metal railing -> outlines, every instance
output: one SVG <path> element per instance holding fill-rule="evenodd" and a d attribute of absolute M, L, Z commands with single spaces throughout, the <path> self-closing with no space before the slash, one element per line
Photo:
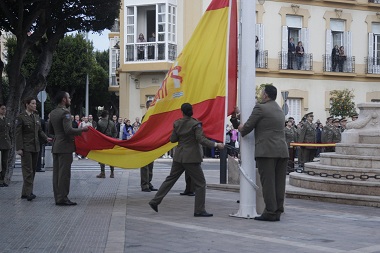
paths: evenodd
<path fill-rule="evenodd" d="M 294 54 L 288 54 L 288 52 L 281 51 L 280 53 L 279 51 L 279 69 L 286 69 L 297 70 L 312 71 L 313 69 L 313 56 L 311 53 L 305 54 L 301 57 L 298 56 Z"/>
<path fill-rule="evenodd" d="M 268 69 L 268 50 L 264 50 L 266 51 L 257 51 L 256 54 L 256 68 Z"/>
<path fill-rule="evenodd" d="M 380 3 L 380 0 L 368 0 L 369 3 Z"/>
<path fill-rule="evenodd" d="M 166 53 L 165 47 L 165 43 L 153 42 L 147 42 L 149 43 L 144 43 L 126 44 L 126 62 L 137 61 L 158 61 L 165 60 L 174 61 L 177 56 L 177 45 L 169 43 L 168 46 L 168 50 Z"/>
<path fill-rule="evenodd" d="M 326 72 L 336 72 L 351 73 L 355 73 L 355 57 L 353 56 L 336 56 L 332 57 L 331 55 L 323 55 L 323 71 Z"/>
<path fill-rule="evenodd" d="M 378 57 L 365 57 L 365 72 L 368 74 L 380 74 L 380 58 Z"/>

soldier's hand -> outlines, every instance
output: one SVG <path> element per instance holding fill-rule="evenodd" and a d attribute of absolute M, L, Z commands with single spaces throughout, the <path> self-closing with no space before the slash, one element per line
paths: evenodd
<path fill-rule="evenodd" d="M 82 128 L 84 132 L 87 132 L 88 130 L 88 126 L 85 126 Z"/>
<path fill-rule="evenodd" d="M 23 150 L 17 150 L 16 153 L 21 156 L 23 156 Z"/>
<path fill-rule="evenodd" d="M 48 137 L 47 140 L 49 142 L 53 141 L 53 138 Z"/>
<path fill-rule="evenodd" d="M 238 127 L 238 130 L 241 131 L 244 125 L 242 124 L 241 123 Z"/>
<path fill-rule="evenodd" d="M 222 149 L 224 149 L 224 144 L 222 143 L 217 143 L 217 148 L 221 150 Z"/>

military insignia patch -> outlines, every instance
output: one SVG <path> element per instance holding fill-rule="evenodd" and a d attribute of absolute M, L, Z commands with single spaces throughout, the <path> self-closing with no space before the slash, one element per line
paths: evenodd
<path fill-rule="evenodd" d="M 71 115 L 69 114 L 65 114 L 65 118 L 67 119 L 71 119 Z"/>
<path fill-rule="evenodd" d="M 200 128 L 202 127 L 202 124 L 200 123 L 198 123 L 197 127 Z"/>

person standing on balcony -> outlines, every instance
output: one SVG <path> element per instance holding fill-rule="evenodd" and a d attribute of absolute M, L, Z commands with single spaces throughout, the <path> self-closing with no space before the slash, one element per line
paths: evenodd
<path fill-rule="evenodd" d="M 137 48 L 138 54 L 138 58 L 139 60 L 143 60 L 144 59 L 144 55 L 145 47 L 144 45 L 138 45 Z M 137 42 L 139 43 L 146 42 L 146 41 L 143 34 L 141 33 L 140 32 Z"/>
<path fill-rule="evenodd" d="M 335 72 L 339 59 L 339 49 L 338 45 L 335 45 L 332 51 L 332 56 L 331 54 L 332 60 L 332 71 Z"/>
<path fill-rule="evenodd" d="M 345 54 L 344 48 L 342 45 L 339 49 L 339 59 L 338 64 L 339 68 L 339 72 L 343 72 L 343 65 L 347 58 Z"/>
<path fill-rule="evenodd" d="M 256 60 L 256 68 L 259 67 L 258 61 L 259 51 L 259 40 L 257 35 L 256 37 L 255 44 Z"/>
<path fill-rule="evenodd" d="M 150 59 L 154 59 L 155 57 L 155 45 L 149 45 L 148 50 L 148 58 Z M 156 36 L 154 31 L 151 36 L 151 37 L 148 38 L 148 42 L 156 42 Z"/>
<path fill-rule="evenodd" d="M 294 42 L 294 38 L 291 37 L 289 40 L 288 47 L 288 69 L 293 69 L 293 63 L 295 59 L 296 48 Z"/>
<path fill-rule="evenodd" d="M 303 64 L 304 48 L 301 41 L 299 41 L 296 48 L 296 53 L 297 69 L 300 70 L 301 70 L 302 64 Z"/>

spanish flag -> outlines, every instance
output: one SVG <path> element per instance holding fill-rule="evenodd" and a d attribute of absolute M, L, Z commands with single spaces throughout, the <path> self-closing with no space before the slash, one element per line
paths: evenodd
<path fill-rule="evenodd" d="M 182 117 L 180 106 L 186 102 L 193 104 L 194 117 L 202 122 L 205 136 L 214 140 L 223 141 L 224 137 L 226 113 L 232 113 L 236 104 L 237 84 L 237 21 L 236 0 L 213 0 L 210 4 L 195 30 L 191 38 L 169 70 L 143 120 L 142 124 L 136 134 L 130 140 L 117 140 L 106 136 L 92 128 L 75 139 L 77 153 L 102 163 L 122 168 L 137 168 L 147 165 L 177 145 L 174 143 L 170 143 L 169 139 L 173 128 L 174 121 Z"/>

